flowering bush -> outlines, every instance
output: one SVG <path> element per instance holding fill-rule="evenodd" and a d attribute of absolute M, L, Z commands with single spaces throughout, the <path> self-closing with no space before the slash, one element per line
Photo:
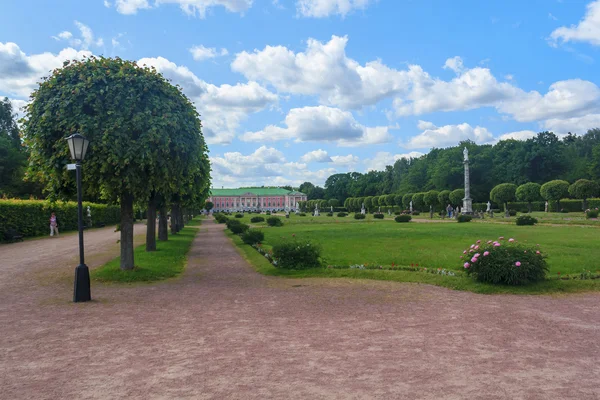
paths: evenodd
<path fill-rule="evenodd" d="M 320 258 L 321 250 L 319 246 L 308 241 L 302 240 L 293 240 L 291 241 L 284 241 L 273 246 L 273 257 L 277 262 L 276 266 L 280 268 L 289 269 L 304 269 L 321 267 Z"/>
<path fill-rule="evenodd" d="M 278 227 L 283 226 L 283 223 L 280 218 L 276 217 L 268 217 L 266 221 L 268 225 L 274 227 Z"/>
<path fill-rule="evenodd" d="M 525 225 L 535 225 L 538 221 L 537 219 L 531 216 L 527 215 L 522 215 L 520 216 L 519 216 L 515 219 L 516 225 L 524 226 Z"/>
<path fill-rule="evenodd" d="M 465 271 L 479 281 L 497 284 L 521 285 L 544 280 L 548 268 L 544 257 L 538 247 L 534 247 L 518 244 L 516 240 L 511 238 L 507 241 L 502 237 L 495 241 L 488 241 L 484 243 L 479 240 L 468 249 L 464 250 L 461 257 Z"/>
<path fill-rule="evenodd" d="M 250 221 L 252 223 L 256 223 L 263 222 L 265 221 L 264 217 L 258 216 L 254 216 L 256 217 L 252 217 Z"/>
<path fill-rule="evenodd" d="M 586 217 L 587 219 L 594 218 L 598 218 L 599 213 L 599 209 L 597 208 L 593 209 L 590 209 L 586 210 Z"/>
<path fill-rule="evenodd" d="M 365 215 L 360 213 L 355 213 L 354 215 L 354 219 L 358 219 L 357 220 L 361 219 L 365 219 Z"/>
<path fill-rule="evenodd" d="M 242 234 L 242 241 L 247 244 L 251 245 L 262 242 L 264 239 L 264 233 L 261 231 L 257 229 L 250 229 L 248 230 Z"/>
<path fill-rule="evenodd" d="M 401 214 L 403 215 L 400 215 L 395 217 L 395 221 L 399 223 L 406 222 L 410 222 L 412 218 L 411 215 Z"/>
<path fill-rule="evenodd" d="M 372 216 L 376 219 L 384 219 L 384 214 L 378 213 L 376 214 L 375 214 Z"/>

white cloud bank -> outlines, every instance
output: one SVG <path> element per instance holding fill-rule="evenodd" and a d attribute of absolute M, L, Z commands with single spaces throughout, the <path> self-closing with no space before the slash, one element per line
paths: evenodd
<path fill-rule="evenodd" d="M 586 42 L 596 46 L 600 46 L 600 0 L 596 0 L 588 4 L 586 13 L 583 19 L 576 25 L 572 25 L 569 27 L 563 26 L 553 31 L 550 36 L 551 44 L 555 45 L 559 42 Z"/>
<path fill-rule="evenodd" d="M 296 4 L 298 14 L 304 17 L 322 18 L 331 16 L 332 15 L 339 15 L 343 17 L 352 12 L 352 11 L 366 9 L 370 3 L 373 3 L 373 0 L 298 0 Z"/>
<path fill-rule="evenodd" d="M 173 4 L 178 5 L 185 14 L 191 16 L 197 16 L 201 18 L 205 18 L 208 10 L 215 7 L 224 7 L 227 11 L 237 13 L 243 13 L 249 9 L 253 4 L 253 0 L 156 0 L 152 1 L 146 0 L 116 0 L 114 5 L 118 13 L 129 15 L 135 14 L 140 10 L 148 9 L 165 4 Z"/>

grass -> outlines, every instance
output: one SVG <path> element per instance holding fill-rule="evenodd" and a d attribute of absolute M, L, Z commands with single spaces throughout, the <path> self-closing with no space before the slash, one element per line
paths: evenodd
<path fill-rule="evenodd" d="M 370 218 L 364 221 L 356 221 L 352 218 L 320 217 L 298 217 L 292 216 L 282 228 L 267 228 L 264 223 L 252 224 L 262 228 L 265 235 L 264 247 L 268 248 L 281 240 L 290 240 L 293 233 L 300 239 L 308 239 L 320 244 L 323 248 L 322 257 L 325 265 L 373 264 L 378 265 L 405 265 L 418 264 L 423 267 L 462 270 L 462 251 L 477 240 L 495 239 L 500 236 L 511 237 L 534 246 L 539 243 L 541 251 L 548 256 L 549 276 L 580 274 L 584 269 L 593 271 L 600 270 L 600 249 L 597 245 L 597 232 L 593 227 L 571 226 L 522 226 L 473 222 L 465 224 L 449 223 L 395 223 L 391 218 L 381 221 Z M 424 283 L 480 293 L 514 293 L 533 294 L 600 290 L 600 280 L 562 280 L 552 279 L 538 284 L 521 287 L 497 286 L 479 283 L 466 276 L 451 277 L 417 272 L 341 269 L 319 269 L 300 271 L 288 271 L 275 268 L 262 256 L 251 247 L 243 244 L 237 235 L 229 235 L 259 272 L 268 275 L 295 277 L 333 277 L 362 278 Z M 244 216 L 243 221 L 248 223 L 249 216 Z"/>
<path fill-rule="evenodd" d="M 184 270 L 187 258 L 187 254 L 191 246 L 191 244 L 198 230 L 199 220 L 194 219 L 176 235 L 169 235 L 169 240 L 165 242 L 157 241 L 157 250 L 154 252 L 145 252 L 145 244 L 137 247 L 134 250 L 135 261 L 136 267 L 132 270 L 124 271 L 120 269 L 120 258 L 118 257 L 112 260 L 106 264 L 91 271 L 91 279 L 103 282 L 120 282 L 124 283 L 143 282 L 150 282 L 162 280 L 174 277 L 178 275 Z"/>

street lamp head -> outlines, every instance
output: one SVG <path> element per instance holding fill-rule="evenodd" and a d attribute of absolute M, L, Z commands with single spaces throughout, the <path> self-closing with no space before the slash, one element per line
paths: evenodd
<path fill-rule="evenodd" d="M 89 141 L 85 137 L 78 133 L 76 133 L 66 138 L 68 142 L 69 148 L 71 155 L 72 159 L 78 162 L 83 161 L 85 157 L 89 143 Z"/>

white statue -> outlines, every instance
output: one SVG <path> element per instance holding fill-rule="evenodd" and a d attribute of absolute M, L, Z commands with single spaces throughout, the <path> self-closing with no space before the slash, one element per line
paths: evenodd
<path fill-rule="evenodd" d="M 409 204 L 409 209 L 412 214 L 413 211 L 413 201 L 411 200 Z"/>
<path fill-rule="evenodd" d="M 488 199 L 486 212 L 490 212 L 491 210 L 491 203 Z"/>
<path fill-rule="evenodd" d="M 465 163 L 467 161 L 469 161 L 468 154 L 468 149 L 465 147 L 463 151 L 464 159 Z"/>
<path fill-rule="evenodd" d="M 333 206 L 331 206 L 331 213 L 333 213 L 334 209 L 333 211 Z"/>
<path fill-rule="evenodd" d="M 90 218 L 91 218 L 91 213 L 90 206 L 87 206 L 87 217 Z"/>

